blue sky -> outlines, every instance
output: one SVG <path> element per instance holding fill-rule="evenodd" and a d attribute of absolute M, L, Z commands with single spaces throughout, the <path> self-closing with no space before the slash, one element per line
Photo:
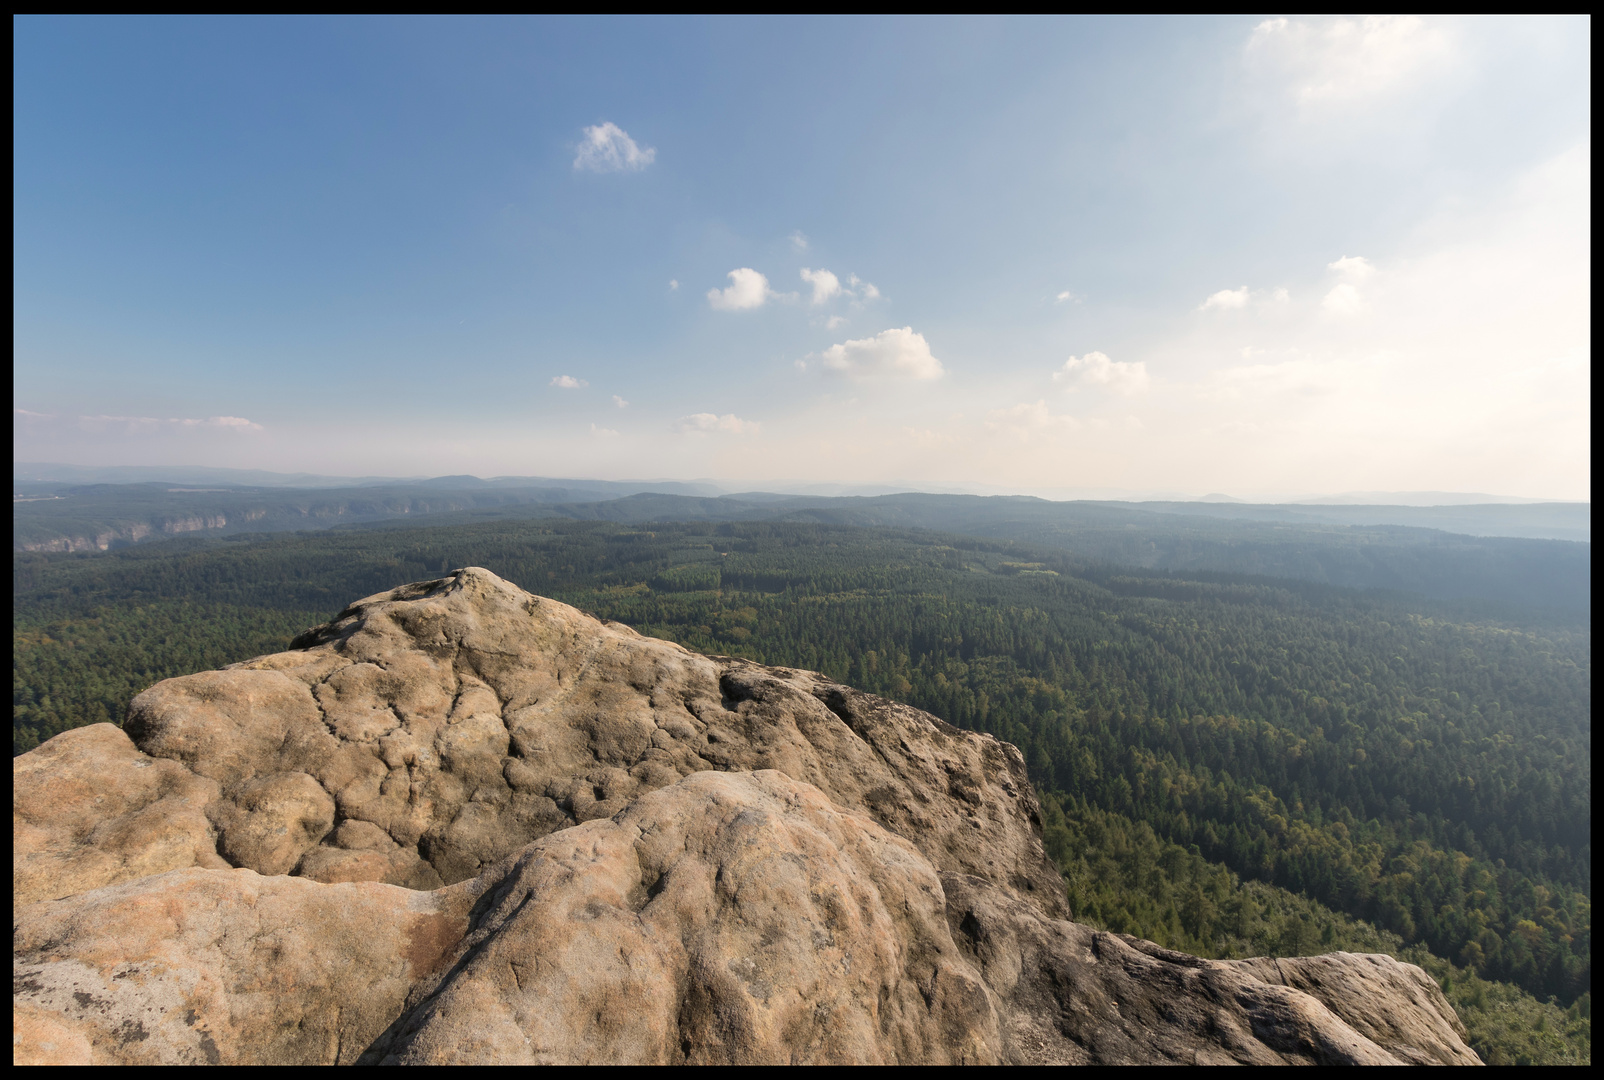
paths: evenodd
<path fill-rule="evenodd" d="M 1585 20 L 587 20 L 26 19 L 14 22 L 14 331 L 17 458 L 95 464 L 208 464 L 329 473 L 710 477 L 734 484 L 881 483 L 1058 493 L 1224 491 L 1244 496 L 1425 488 L 1582 499 L 1590 494 L 1590 54 Z"/>

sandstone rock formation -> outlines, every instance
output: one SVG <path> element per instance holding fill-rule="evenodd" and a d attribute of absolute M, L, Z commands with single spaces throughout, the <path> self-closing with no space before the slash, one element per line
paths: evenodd
<path fill-rule="evenodd" d="M 1383 956 L 1208 962 L 1074 924 L 1040 841 L 1039 807 L 1016 748 L 808 673 L 695 654 L 524 592 L 480 569 L 362 600 L 282 653 L 160 684 L 135 699 L 125 733 L 105 724 L 69 732 L 16 759 L 14 773 L 15 1052 L 18 1060 L 150 1063 L 743 1062 L 1477 1062 L 1452 1011 L 1424 973 Z"/>

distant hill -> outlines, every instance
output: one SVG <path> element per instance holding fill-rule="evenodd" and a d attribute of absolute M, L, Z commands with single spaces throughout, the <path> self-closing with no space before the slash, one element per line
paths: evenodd
<path fill-rule="evenodd" d="M 748 493 L 711 499 L 645 492 L 624 498 L 564 509 L 574 516 L 623 521 L 668 520 L 743 520 L 775 514 L 791 519 L 871 525 L 904 525 L 1005 535 L 1021 530 L 1135 525 L 1138 529 L 1164 518 L 1204 518 L 1289 525 L 1394 526 L 1443 530 L 1467 535 L 1590 541 L 1590 503 L 1553 503 L 1437 506 L 1262 504 L 1231 502 L 1124 502 L 1080 500 L 1059 503 L 1027 496 L 986 496 L 908 493 L 877 496 L 817 497 Z"/>
<path fill-rule="evenodd" d="M 1576 500 L 1559 500 L 1469 492 L 1422 491 L 1400 492 L 1371 491 L 1295 497 L 1286 501 L 1291 503 L 1319 505 L 1406 506 L 1424 507 L 1502 504 L 1529 504 Z"/>
<path fill-rule="evenodd" d="M 352 477 L 194 466 L 82 466 L 54 463 L 16 462 L 13 469 L 15 488 L 99 485 L 159 484 L 208 485 L 225 488 L 333 489 L 355 487 L 403 487 L 415 485 L 437 488 L 555 488 L 592 493 L 598 498 L 617 497 L 647 490 L 696 495 L 718 495 L 721 489 L 709 482 L 660 480 L 614 481 L 518 476 L 483 478 L 470 475 L 454 475 L 429 478 L 382 476 Z"/>
<path fill-rule="evenodd" d="M 1399 589 L 1444 598 L 1473 597 L 1586 612 L 1590 604 L 1590 503 L 1502 504 L 1423 507 L 1195 502 L 1049 501 L 1032 497 L 906 493 L 870 496 L 797 496 L 758 492 L 708 497 L 689 484 L 648 484 L 459 476 L 400 483 L 311 488 L 167 482 L 77 484 L 14 480 L 14 551 L 95 551 L 184 536 L 294 531 L 401 521 L 442 525 L 499 518 L 557 517 L 631 524 L 659 522 L 776 522 L 927 529 L 1017 541 L 1070 551 L 1085 559 L 1171 572 L 1254 574 L 1365 588 Z"/>
<path fill-rule="evenodd" d="M 50 471 L 17 467 L 14 477 L 14 551 L 80 551 L 103 550 L 183 535 L 289 531 L 395 518 L 411 519 L 444 513 L 531 505 L 612 500 L 647 489 L 704 495 L 710 485 L 673 482 L 661 484 L 512 477 L 486 480 L 468 475 L 410 481 L 351 479 L 343 486 L 241 483 L 241 470 L 130 468 L 129 473 L 152 477 L 135 482 L 77 482 L 33 478 Z M 115 469 L 80 470 L 87 475 L 115 473 Z M 284 474 L 260 474 L 287 480 Z"/>
<path fill-rule="evenodd" d="M 1284 577 L 1352 587 L 1399 589 L 1447 599 L 1472 597 L 1577 611 L 1590 611 L 1590 551 L 1585 504 L 1440 508 L 1260 506 L 1234 504 L 1049 502 L 1033 498 L 908 494 L 865 498 L 784 500 L 760 503 L 743 498 L 702 499 L 643 493 L 623 499 L 550 508 L 566 517 L 627 523 L 765 520 L 839 525 L 912 527 L 999 538 L 1068 550 L 1085 559 L 1175 572 L 1208 572 Z M 1501 521 L 1518 535 L 1481 535 L 1447 530 L 1450 523 L 1494 529 Z M 1573 539 L 1544 536 L 1556 532 L 1580 533 Z"/>

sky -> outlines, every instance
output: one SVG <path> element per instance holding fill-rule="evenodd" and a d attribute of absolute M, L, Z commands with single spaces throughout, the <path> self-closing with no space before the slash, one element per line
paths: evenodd
<path fill-rule="evenodd" d="M 1583 19 L 174 19 L 14 19 L 14 458 L 92 465 L 205 465 L 331 474 L 713 479 L 734 488 L 834 484 L 1034 493 L 1283 496 L 1362 491 L 1471 491 L 1539 498 L 1590 499 L 1590 23 Z"/>

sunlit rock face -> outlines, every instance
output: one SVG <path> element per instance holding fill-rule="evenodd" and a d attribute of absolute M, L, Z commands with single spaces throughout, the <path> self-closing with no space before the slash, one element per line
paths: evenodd
<path fill-rule="evenodd" d="M 1371 955 L 1215 963 L 1074 924 L 1041 843 L 1039 807 L 1017 748 L 809 673 L 696 654 L 528 593 L 479 568 L 361 600 L 281 653 L 158 684 L 134 700 L 125 732 L 103 724 L 60 735 L 14 761 L 15 1052 L 18 1061 L 163 1063 L 748 1062 L 1477 1062 L 1436 985 L 1416 968 Z"/>

